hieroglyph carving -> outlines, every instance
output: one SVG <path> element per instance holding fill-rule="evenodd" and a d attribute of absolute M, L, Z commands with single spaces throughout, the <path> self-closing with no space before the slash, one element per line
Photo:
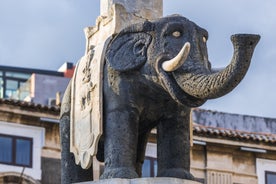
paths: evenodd
<path fill-rule="evenodd" d="M 72 79 L 71 101 L 71 105 L 70 140 L 70 150 L 74 155 L 76 164 L 81 165 L 81 167 L 85 169 L 90 167 L 92 162 L 92 156 L 96 155 L 97 151 L 97 147 L 99 139 L 102 134 L 102 70 L 104 61 L 105 49 L 109 41 L 108 38 L 105 42 L 96 46 L 91 46 L 88 53 L 80 59 L 76 67 L 74 75 Z"/>

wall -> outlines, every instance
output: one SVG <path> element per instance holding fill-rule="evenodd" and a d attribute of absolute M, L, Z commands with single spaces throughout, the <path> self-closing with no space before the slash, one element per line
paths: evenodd
<path fill-rule="evenodd" d="M 43 147 L 42 154 L 41 156 L 47 158 L 52 158 L 59 159 L 61 158 L 60 149 L 60 143 L 59 128 L 59 124 L 57 123 L 50 123 L 42 122 L 44 127 L 45 127 L 46 132 L 45 135 L 46 142 L 45 140 L 45 146 Z"/>
<path fill-rule="evenodd" d="M 212 111 L 205 110 L 199 109 L 195 109 L 192 114 L 193 117 L 193 121 L 199 124 L 206 126 L 217 127 L 235 130 L 251 132 L 263 132 L 276 134 L 276 119 L 261 117 L 244 115 L 227 113 Z"/>
<path fill-rule="evenodd" d="M 265 182 L 265 171 L 270 171 L 276 173 L 276 160 L 266 159 L 259 158 L 256 160 L 257 168 L 257 173 L 259 180 L 258 184 L 264 184 Z"/>
<path fill-rule="evenodd" d="M 59 184 L 61 181 L 61 166 L 60 159 L 48 158 L 42 157 L 42 178 L 41 183 L 46 184 Z"/>
<path fill-rule="evenodd" d="M 206 184 L 231 184 L 235 183 L 242 184 L 264 184 L 263 180 L 264 174 L 264 167 L 267 170 L 276 171 L 276 151 L 269 151 L 266 153 L 260 153 L 244 151 L 241 151 L 239 146 L 235 146 L 207 143 L 206 146 L 199 145 L 195 145 L 192 147 L 191 162 L 191 171 L 195 177 L 200 178 L 205 178 Z"/>
<path fill-rule="evenodd" d="M 15 102 L 13 106 L 12 103 L 0 103 L 0 133 L 14 135 L 14 136 L 31 137 L 33 138 L 33 146 L 34 144 L 33 153 L 34 158 L 33 161 L 33 168 L 26 168 L 24 172 L 24 179 L 27 181 L 32 181 L 32 183 L 47 183 L 52 184 L 54 180 L 56 183 L 60 183 L 60 146 L 59 125 L 58 121 L 59 115 L 58 111 L 52 110 L 47 109 L 47 107 L 41 108 L 41 104 L 37 106 L 33 104 L 23 103 L 19 103 Z M 18 167 L 4 164 L 0 164 L 0 182 L 9 179 L 10 181 L 14 180 L 18 180 L 22 171 L 22 167 Z"/>
<path fill-rule="evenodd" d="M 53 76 L 38 74 L 33 74 L 31 77 L 31 94 L 30 96 L 33 102 L 37 104 L 39 104 L 48 105 L 48 101 L 50 98 L 55 99 L 56 99 L 56 94 L 57 92 L 61 92 L 61 99 L 70 80 L 70 78 L 61 77 Z"/>

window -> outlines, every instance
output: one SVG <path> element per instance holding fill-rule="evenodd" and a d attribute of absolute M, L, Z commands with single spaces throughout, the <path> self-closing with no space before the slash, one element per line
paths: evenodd
<path fill-rule="evenodd" d="M 275 184 L 276 180 L 276 172 L 265 171 L 265 184 Z"/>
<path fill-rule="evenodd" d="M 16 96 L 16 93 L 19 86 L 18 83 L 18 81 L 14 80 L 6 80 L 6 94 L 5 94 L 7 98 L 13 98 L 11 97 Z"/>
<path fill-rule="evenodd" d="M 144 163 L 142 169 L 142 177 L 155 177 L 157 174 L 157 162 L 156 158 L 146 157 L 144 161 Z"/>
<path fill-rule="evenodd" d="M 0 72 L 0 98 L 3 98 L 3 93 L 4 95 L 3 90 L 4 92 L 3 83 L 3 77 L 1 75 L 2 72 Z"/>
<path fill-rule="evenodd" d="M 2 70 L 2 72 L 0 68 L 0 98 L 6 98 L 10 99 L 23 100 L 26 95 L 25 92 L 23 95 L 19 90 L 19 88 L 30 78 L 31 74 L 31 73 L 18 72 L 14 72 Z"/>
<path fill-rule="evenodd" d="M 8 135 L 0 134 L 0 163 L 2 163 L 12 165 L 23 166 L 28 167 L 32 167 L 32 148 L 33 142 L 32 138 L 14 136 Z"/>
<path fill-rule="evenodd" d="M 23 79 L 27 80 L 30 76 L 30 74 L 23 73 L 19 72 L 6 72 L 6 76 L 12 78 Z"/>
<path fill-rule="evenodd" d="M 256 168 L 258 180 L 258 184 L 274 184 L 276 180 L 276 160 L 265 159 L 257 158 L 256 161 Z"/>

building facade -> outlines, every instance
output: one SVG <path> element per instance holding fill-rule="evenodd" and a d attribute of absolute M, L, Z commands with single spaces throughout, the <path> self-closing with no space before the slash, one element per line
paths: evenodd
<path fill-rule="evenodd" d="M 8 99 L 12 99 L 32 102 L 47 105 L 49 98 L 56 98 L 56 92 L 64 92 L 69 81 L 73 74 L 75 66 L 71 63 L 64 63 L 58 71 L 54 71 L 35 69 L 25 68 L 6 66 L 0 66 L 0 98 Z M 45 95 L 44 91 L 48 92 Z"/>
<path fill-rule="evenodd" d="M 60 183 L 60 154 L 59 125 L 58 121 L 59 117 L 59 107 L 51 107 L 20 101 L 5 99 L 0 99 L 0 158 L 0 183 L 56 183 Z"/>
<path fill-rule="evenodd" d="M 218 112 L 195 109 L 193 112 L 193 119 L 194 123 L 193 130 L 194 134 L 193 139 L 195 143 L 192 150 L 192 163 L 191 168 L 195 175 L 201 178 L 205 178 L 207 183 L 235 184 L 244 184 L 248 183 L 257 184 L 269 184 L 276 183 L 276 119 L 243 115 Z"/>
<path fill-rule="evenodd" d="M 60 158 L 59 113 L 59 107 L 58 105 L 74 71 L 74 67 L 71 63 L 66 63 L 57 71 L 52 71 L 4 66 L 0 66 L 0 156 L 0 183 L 50 183 L 48 184 L 60 183 Z"/>

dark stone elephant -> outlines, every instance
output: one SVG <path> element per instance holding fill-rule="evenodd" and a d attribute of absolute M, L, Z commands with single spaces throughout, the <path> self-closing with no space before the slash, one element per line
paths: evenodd
<path fill-rule="evenodd" d="M 260 38 L 260 35 L 238 34 L 231 37 L 234 48 L 234 53 L 231 63 L 224 69 L 220 71 L 213 71 L 208 58 L 206 42 L 208 38 L 208 32 L 182 16 L 174 15 L 151 22 L 147 21 L 133 25 L 124 29 L 111 40 L 106 52 L 106 62 L 104 67 L 103 92 L 103 111 L 104 133 L 101 140 L 104 144 L 104 153 L 105 169 L 102 178 L 135 178 L 141 176 L 141 168 L 145 155 L 147 139 L 151 130 L 157 126 L 157 147 L 158 177 L 174 177 L 188 179 L 194 179 L 190 172 L 190 129 L 189 125 L 191 108 L 200 106 L 209 99 L 221 97 L 235 88 L 247 72 L 254 49 Z M 64 110 L 61 115 L 64 116 Z"/>

